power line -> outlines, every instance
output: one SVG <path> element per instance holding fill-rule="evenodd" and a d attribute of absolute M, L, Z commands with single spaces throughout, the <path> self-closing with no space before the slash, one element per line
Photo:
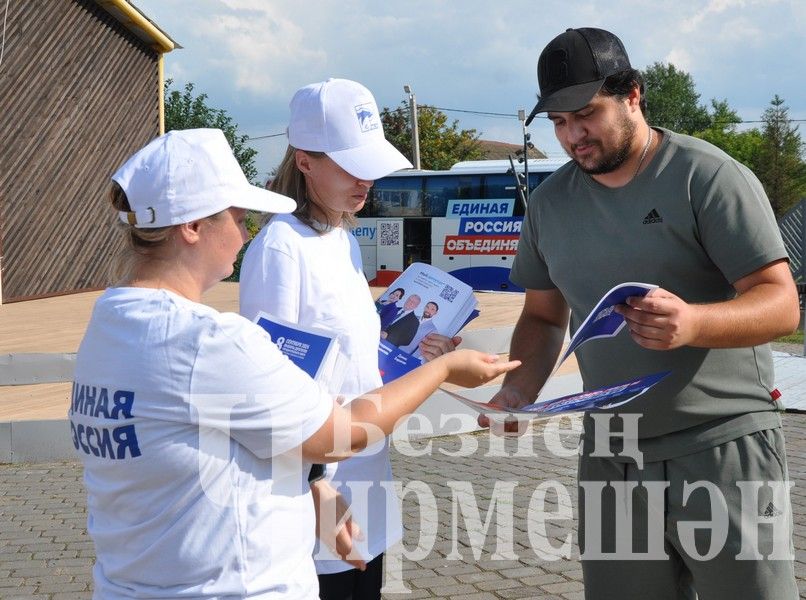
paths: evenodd
<path fill-rule="evenodd" d="M 272 138 L 276 137 L 285 136 L 287 132 L 282 132 L 280 133 L 270 134 L 259 136 L 257 136 L 253 137 L 249 136 L 249 141 L 264 139 Z"/>
<path fill-rule="evenodd" d="M 420 105 L 420 108 L 426 108 L 448 112 L 454 112 L 478 115 L 483 116 L 488 116 L 512 118 L 518 118 L 517 113 L 503 113 L 462 109 L 450 108 L 427 105 Z M 727 120 L 714 121 L 710 124 L 752 124 L 765 123 L 765 120 L 760 119 L 758 120 L 751 120 L 725 121 Z M 806 119 L 791 119 L 786 119 L 787 122 L 806 122 Z M 537 118 L 542 118 L 546 119 L 549 117 L 542 115 L 537 115 Z M 393 112 L 403 111 L 403 108 L 396 108 Z"/>
<path fill-rule="evenodd" d="M 449 112 L 456 112 L 484 116 L 488 116 L 512 118 L 517 118 L 518 117 L 517 113 L 502 113 L 482 111 L 477 111 L 465 109 L 458 109 L 423 105 L 423 107 Z"/>
<path fill-rule="evenodd" d="M 421 105 L 417 108 L 425 108 L 447 112 L 454 112 L 484 116 L 502 117 L 509 118 L 518 118 L 517 113 L 503 113 L 463 109 L 450 108 L 427 105 Z M 753 124 L 764 123 L 767 121 L 759 119 L 760 120 L 716 121 L 711 122 L 711 124 Z M 388 112 L 405 112 L 409 109 L 399 107 Z M 806 119 L 790 119 L 785 120 L 788 122 L 806 122 Z M 544 115 L 537 115 L 536 118 L 549 119 Z"/>
<path fill-rule="evenodd" d="M 417 108 L 425 108 L 447 112 L 454 112 L 484 116 L 508 118 L 518 118 L 517 113 L 503 113 L 450 108 L 427 105 L 421 105 Z M 709 124 L 713 125 L 726 125 L 755 124 L 766 123 L 766 120 L 757 120 L 719 121 L 714 121 Z M 285 136 L 286 132 L 269 134 L 253 137 L 249 135 L 249 141 L 259 140 Z M 796 123 L 806 122 L 806 119 L 786 119 L 787 122 Z M 400 112 L 405 109 L 397 108 L 388 112 Z M 543 115 L 537 115 L 536 118 L 548 119 L 548 117 Z"/>
<path fill-rule="evenodd" d="M 421 105 L 417 108 L 427 108 L 433 110 L 438 110 L 448 112 L 457 112 L 461 113 L 495 117 L 516 118 L 519 116 L 514 113 L 502 113 L 483 111 L 478 111 L 463 109 L 456 109 L 426 105 Z M 249 136 L 249 141 L 285 136 L 286 132 L 270 134 L 255 137 Z M 400 112 L 405 109 L 397 108 L 388 112 Z"/>

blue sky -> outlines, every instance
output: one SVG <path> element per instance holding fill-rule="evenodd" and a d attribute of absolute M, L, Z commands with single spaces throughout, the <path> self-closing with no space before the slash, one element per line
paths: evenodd
<path fill-rule="evenodd" d="M 806 2 L 800 0 L 510 0 L 506 2 L 478 0 L 133 0 L 134 4 L 184 47 L 166 55 L 166 74 L 179 86 L 189 81 L 208 94 L 212 106 L 225 109 L 251 138 L 284 132 L 288 116 L 288 101 L 298 87 L 333 76 L 357 80 L 372 90 L 380 107 L 396 107 L 407 98 L 402 85 L 411 84 L 419 103 L 440 107 L 463 128 L 477 128 L 483 138 L 518 143 L 523 139 L 517 109 L 532 110 L 537 93 L 536 60 L 545 44 L 568 27 L 598 26 L 614 32 L 623 40 L 635 68 L 644 68 L 656 61 L 670 62 L 691 74 L 704 104 L 712 98 L 726 99 L 745 121 L 758 120 L 776 92 L 786 101 L 793 119 L 806 119 Z M 284 136 L 253 140 L 261 178 L 277 165 L 287 145 Z M 546 119 L 536 119 L 529 129 L 535 146 L 550 153 L 561 153 Z M 487 112 L 513 116 L 486 116 L 457 111 Z"/>

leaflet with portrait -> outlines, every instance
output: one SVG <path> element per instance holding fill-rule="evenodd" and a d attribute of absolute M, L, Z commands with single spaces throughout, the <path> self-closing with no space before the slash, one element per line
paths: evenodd
<path fill-rule="evenodd" d="M 667 376 L 670 370 L 638 377 L 601 388 L 582 392 L 548 400 L 537 399 L 534 403 L 515 409 L 474 401 L 441 387 L 442 391 L 482 414 L 506 414 L 529 419 L 546 418 L 565 413 L 582 411 L 611 409 L 626 403 L 643 394 Z M 615 311 L 615 307 L 626 302 L 628 297 L 642 297 L 659 286 L 638 282 L 625 282 L 614 287 L 604 294 L 587 316 L 570 341 L 569 345 L 562 354 L 549 378 L 554 375 L 565 360 L 582 345 L 594 339 L 612 338 L 619 333 L 625 324 L 624 317 Z"/>

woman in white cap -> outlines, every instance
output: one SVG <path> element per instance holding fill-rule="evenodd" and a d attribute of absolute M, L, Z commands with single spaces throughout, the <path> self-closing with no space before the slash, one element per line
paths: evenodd
<path fill-rule="evenodd" d="M 235 314 L 222 314 L 200 303 L 202 293 L 232 272 L 234 260 L 247 236 L 244 226 L 245 209 L 286 213 L 295 208 L 292 199 L 249 185 L 220 130 L 209 130 L 177 131 L 161 136 L 133 155 L 114 175 L 112 202 L 120 214 L 127 242 L 120 286 L 109 289 L 98 299 L 77 357 L 69 420 L 76 449 L 83 462 L 88 511 L 88 530 L 96 546 L 95 598 L 317 598 L 317 581 L 311 555 L 314 543 L 314 513 L 307 478 L 311 463 L 338 459 L 373 442 L 366 429 L 349 427 L 350 420 L 372 423 L 388 434 L 397 418 L 415 409 L 444 379 L 477 384 L 512 367 L 472 351 L 456 352 L 415 371 L 408 380 L 376 390 L 380 399 L 360 399 L 345 409 L 280 353 L 264 330 Z"/>
<path fill-rule="evenodd" d="M 379 319 L 362 267 L 360 249 L 354 236 L 347 230 L 355 213 L 363 207 L 373 181 L 397 170 L 412 167 L 408 160 L 385 139 L 378 108 L 370 91 L 356 81 L 331 79 L 300 88 L 290 101 L 289 146 L 270 189 L 295 198 L 298 207 L 292 215 L 273 216 L 248 247 L 240 272 L 240 313 L 251 319 L 261 310 L 294 323 L 328 329 L 338 335 L 343 349 L 349 358 L 340 392 L 348 401 L 382 384 L 378 367 Z M 391 486 L 380 485 L 393 480 L 385 439 L 352 459 L 328 467 L 325 480 L 313 484 L 314 499 L 332 496 L 335 487 L 350 506 L 353 520 L 363 529 L 363 538 L 350 541 L 348 528 L 344 529 L 335 550 L 327 544 L 320 544 L 315 556 L 322 600 L 366 600 L 380 598 L 384 551 L 403 537 L 399 504 Z M 454 349 L 453 339 L 435 335 L 429 339 L 423 355 L 430 359 Z M 356 560 L 341 560 L 347 556 Z"/>

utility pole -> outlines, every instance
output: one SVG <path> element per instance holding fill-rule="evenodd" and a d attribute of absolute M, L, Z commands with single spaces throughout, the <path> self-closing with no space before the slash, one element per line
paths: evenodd
<path fill-rule="evenodd" d="M 528 154 L 530 143 L 530 135 L 527 131 L 525 121 L 526 118 L 524 109 L 518 109 L 518 117 L 522 124 L 523 144 L 524 181 L 525 187 L 525 194 L 528 199 L 529 193 L 529 182 L 528 159 Z"/>
<path fill-rule="evenodd" d="M 421 169 L 419 137 L 417 114 L 417 107 L 415 95 L 410 85 L 407 84 L 403 86 L 404 92 L 409 95 L 410 123 L 412 143 L 412 161 L 414 168 L 418 170 Z"/>

